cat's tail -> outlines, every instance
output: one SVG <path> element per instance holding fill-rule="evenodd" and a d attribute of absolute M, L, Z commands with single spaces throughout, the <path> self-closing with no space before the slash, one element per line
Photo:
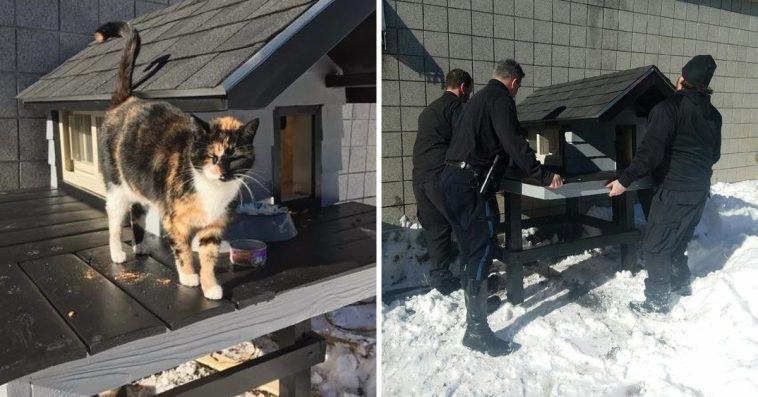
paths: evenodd
<path fill-rule="evenodd" d="M 112 106 L 116 106 L 127 100 L 132 94 L 132 79 L 135 62 L 140 49 L 141 40 L 137 29 L 133 27 L 127 22 L 120 21 L 118 22 L 109 22 L 96 29 L 95 36 L 96 41 L 101 43 L 110 38 L 115 37 L 124 37 L 126 41 L 119 67 L 116 88 L 112 95 Z"/>

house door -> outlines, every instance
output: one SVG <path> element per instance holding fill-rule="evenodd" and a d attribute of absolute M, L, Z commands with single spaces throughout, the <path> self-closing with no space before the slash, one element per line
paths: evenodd
<path fill-rule="evenodd" d="M 628 167 L 631 163 L 635 153 L 636 129 L 634 125 L 620 125 L 616 127 L 615 136 L 615 151 L 616 171 L 620 172 Z"/>
<path fill-rule="evenodd" d="M 274 186 L 275 190 L 274 195 L 276 202 L 295 207 L 319 206 L 320 196 L 321 154 L 321 109 L 316 105 L 306 107 L 292 107 L 276 108 L 274 112 L 276 133 L 273 158 L 275 159 Z"/>

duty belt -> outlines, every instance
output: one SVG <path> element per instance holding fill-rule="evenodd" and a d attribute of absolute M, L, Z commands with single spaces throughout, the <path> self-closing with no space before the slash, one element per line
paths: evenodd
<path fill-rule="evenodd" d="M 474 166 L 464 161 L 451 161 L 447 160 L 446 159 L 445 164 L 453 167 L 465 170 L 479 171 L 483 168 L 481 167 Z"/>
<path fill-rule="evenodd" d="M 446 159 L 445 164 L 449 166 L 459 170 L 463 170 L 471 172 L 475 177 L 478 182 L 476 183 L 482 183 L 481 178 L 483 178 L 486 172 L 486 168 L 484 167 L 476 166 L 466 162 L 462 161 L 458 162 L 459 161 L 447 161 Z"/>

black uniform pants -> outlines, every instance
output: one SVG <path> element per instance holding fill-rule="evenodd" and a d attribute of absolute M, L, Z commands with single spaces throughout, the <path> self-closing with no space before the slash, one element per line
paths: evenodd
<path fill-rule="evenodd" d="M 424 183 L 414 184 L 413 189 L 417 204 L 417 212 L 418 218 L 424 230 L 427 248 L 432 264 L 432 272 L 443 270 L 447 270 L 455 255 L 453 248 L 452 234 L 453 230 L 448 218 L 445 214 L 444 195 L 442 188 L 439 181 L 435 180 Z"/>
<path fill-rule="evenodd" d="M 464 267 L 461 278 L 482 281 L 487 279 L 497 245 L 496 244 L 495 227 L 498 216 L 497 208 L 493 205 L 494 197 L 485 197 L 478 193 L 478 182 L 474 172 L 447 165 L 442 173 L 442 186 L 445 196 L 445 206 L 456 236 Z"/>
<path fill-rule="evenodd" d="M 666 299 L 672 285 L 676 286 L 688 282 L 691 275 L 685 253 L 687 246 L 702 215 L 704 207 L 708 197 L 709 191 L 677 191 L 660 188 L 653 194 L 647 225 L 643 237 L 642 248 L 645 259 L 648 276 L 645 282 L 645 293 L 647 298 L 655 301 Z"/>

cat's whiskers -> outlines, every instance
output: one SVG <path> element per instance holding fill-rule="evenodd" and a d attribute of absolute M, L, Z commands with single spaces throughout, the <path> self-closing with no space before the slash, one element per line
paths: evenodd
<path fill-rule="evenodd" d="M 245 188 L 248 192 L 250 194 L 251 200 L 255 201 L 255 198 L 252 192 L 252 191 L 243 180 L 239 178 L 234 178 L 240 182 L 241 186 L 244 186 Z M 241 193 L 241 190 L 240 191 Z"/>
<path fill-rule="evenodd" d="M 250 175 L 244 174 L 235 174 L 235 176 L 239 176 L 244 178 L 248 178 L 259 185 L 260 186 L 269 194 L 273 193 L 261 182 L 261 181 Z"/>

